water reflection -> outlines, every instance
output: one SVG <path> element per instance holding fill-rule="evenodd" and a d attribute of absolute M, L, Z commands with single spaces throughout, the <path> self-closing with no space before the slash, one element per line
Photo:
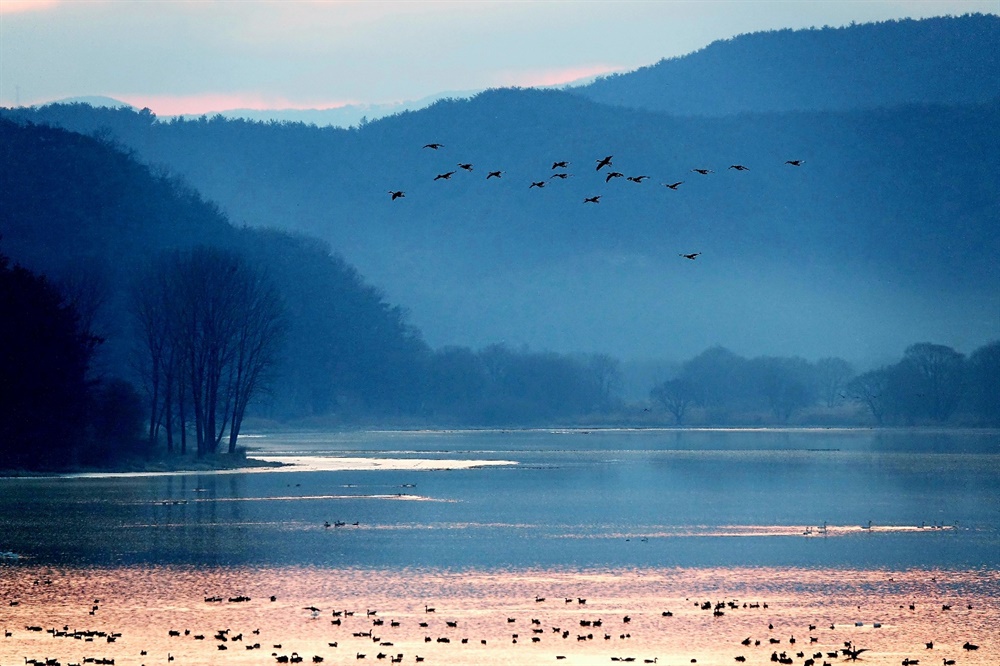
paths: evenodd
<path fill-rule="evenodd" d="M 605 664 L 615 658 L 655 659 L 657 664 L 728 664 L 743 655 L 746 664 L 771 665 L 771 655 L 785 653 L 798 665 L 819 652 L 815 664 L 844 662 L 844 644 L 865 648 L 864 663 L 878 666 L 916 659 L 929 666 L 951 658 L 966 666 L 994 665 L 1000 657 L 1000 572 L 984 569 L 962 571 L 770 568 L 519 569 L 450 571 L 295 567 L 49 567 L 22 563 L 0 565 L 0 624 L 10 635 L 0 639 L 0 664 L 24 663 L 26 659 L 55 659 L 63 663 L 81 663 L 86 659 L 114 659 L 116 664 L 167 663 L 168 654 L 179 663 L 275 663 L 274 655 L 320 656 L 328 663 L 356 663 L 358 654 L 404 656 L 401 663 L 413 663 L 418 654 L 429 664 L 540 664 L 565 656 L 568 663 Z M 980 645 L 977 651 L 962 650 L 966 641 Z"/>

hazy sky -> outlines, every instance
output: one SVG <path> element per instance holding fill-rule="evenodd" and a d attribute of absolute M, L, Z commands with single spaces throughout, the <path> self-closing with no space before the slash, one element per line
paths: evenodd
<path fill-rule="evenodd" d="M 403 2 L 196 0 L 0 0 L 0 106 L 37 104 L 68 97 L 102 95 L 149 107 L 159 115 L 208 112 L 236 108 L 327 108 L 352 103 L 382 103 L 412 100 L 442 92 L 462 92 L 492 87 L 560 84 L 601 73 L 628 70 L 699 49 L 716 40 L 747 32 L 786 27 L 795 28 L 974 12 L 999 13 L 1000 0 L 803 0 L 766 2 L 750 0 L 655 1 L 475 1 Z"/>

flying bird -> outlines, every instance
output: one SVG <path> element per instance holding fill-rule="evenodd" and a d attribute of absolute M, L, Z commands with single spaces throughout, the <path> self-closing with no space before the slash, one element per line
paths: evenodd
<path fill-rule="evenodd" d="M 492 177 L 500 178 L 502 177 L 503 171 L 492 171 L 487 174 L 487 179 L 494 178 Z"/>
<path fill-rule="evenodd" d="M 706 175 L 714 172 L 709 169 L 695 168 L 691 172 L 696 172 L 702 175 Z"/>
<path fill-rule="evenodd" d="M 453 175 L 457 172 L 454 171 L 450 171 L 442 174 L 438 174 L 434 179 L 435 181 L 440 179 L 444 179 L 446 180 L 450 179 L 452 175 Z"/>
<path fill-rule="evenodd" d="M 473 165 L 470 163 L 460 163 L 456 166 L 458 166 L 463 169 L 471 172 L 473 169 Z"/>
<path fill-rule="evenodd" d="M 405 192 L 401 191 L 393 191 L 391 190 L 387 192 L 391 195 L 391 200 L 396 200 L 396 199 L 405 197 Z"/>
<path fill-rule="evenodd" d="M 569 161 L 558 161 L 554 162 L 551 168 L 553 169 L 560 168 L 568 168 Z"/>
<path fill-rule="evenodd" d="M 788 164 L 794 166 L 801 166 L 804 162 L 804 160 L 799 159 L 795 160 L 788 160 L 783 163 Z"/>
<path fill-rule="evenodd" d="M 683 257 L 690 260 L 695 260 L 697 256 L 698 256 L 702 253 L 701 252 L 698 252 L 694 253 L 686 254 L 682 253 L 678 255 L 682 257 Z"/>
<path fill-rule="evenodd" d="M 612 154 L 602 159 L 596 160 L 597 164 L 596 170 L 600 170 L 602 168 L 606 166 L 610 166 L 612 163 Z"/>
<path fill-rule="evenodd" d="M 624 174 L 620 172 L 613 171 L 609 173 L 608 173 L 606 177 L 606 182 L 608 182 L 613 178 L 623 177 L 625 175 Z"/>
<path fill-rule="evenodd" d="M 444 147 L 444 144 L 438 143 L 431 143 L 424 145 L 423 148 L 429 148 L 434 150 L 438 150 L 440 148 Z"/>
<path fill-rule="evenodd" d="M 557 173 L 550 176 L 550 179 L 555 178 L 564 179 L 568 178 L 571 174 L 563 173 Z"/>
<path fill-rule="evenodd" d="M 599 203 L 599 201 L 601 197 L 601 195 L 595 195 L 597 196 L 588 197 L 584 199 L 584 203 Z"/>
<path fill-rule="evenodd" d="M 545 186 L 546 182 L 544 181 L 533 181 L 529 187 L 529 189 L 536 187 L 541 188 Z"/>
<path fill-rule="evenodd" d="M 681 184 L 685 181 L 679 181 L 671 184 L 665 183 L 664 182 L 664 186 L 672 190 L 677 190 L 680 184 Z"/>
<path fill-rule="evenodd" d="M 734 169 L 740 171 L 745 171 L 750 170 L 745 166 L 741 164 L 735 164 L 728 167 L 730 169 Z"/>
<path fill-rule="evenodd" d="M 645 175 L 641 175 L 639 176 L 631 176 L 627 177 L 627 180 L 633 182 L 638 183 L 642 182 L 650 177 Z"/>

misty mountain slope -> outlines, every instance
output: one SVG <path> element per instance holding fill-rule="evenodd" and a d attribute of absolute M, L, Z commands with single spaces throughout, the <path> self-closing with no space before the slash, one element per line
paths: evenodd
<path fill-rule="evenodd" d="M 668 59 L 628 73 L 606 77 L 571 91 L 596 102 L 687 115 L 719 116 L 733 113 L 802 110 L 850 110 L 918 103 L 964 104 L 986 102 L 1000 92 L 1000 17 L 993 15 L 966 15 L 805 30 L 785 30 L 747 34 L 716 42 L 690 55 Z"/>
<path fill-rule="evenodd" d="M 287 344 L 275 372 L 279 379 L 270 408 L 280 414 L 324 414 L 348 402 L 355 410 L 387 405 L 391 411 L 405 408 L 412 397 L 413 384 L 428 351 L 417 330 L 408 324 L 403 310 L 386 302 L 384 295 L 320 240 L 271 229 L 233 227 L 224 213 L 179 179 L 157 174 L 108 142 L 44 125 L 22 125 L 0 118 L 0 249 L 14 260 L 59 281 L 88 288 L 86 305 L 97 305 L 96 332 L 106 338 L 96 373 L 132 377 L 133 328 L 129 308 L 129 290 L 137 276 L 163 251 L 207 244 L 239 252 L 278 286 L 287 312 Z"/>
<path fill-rule="evenodd" d="M 891 355 L 913 340 L 930 339 L 968 350 L 1000 333 L 1000 241 L 996 212 L 1000 198 L 1000 106 L 996 100 L 976 105 L 915 105 L 866 111 L 741 114 L 718 118 L 689 118 L 598 104 L 562 91 L 490 90 L 469 100 L 449 100 L 350 130 L 215 119 L 161 124 L 134 112 L 55 107 L 6 113 L 65 123 L 83 131 L 105 128 L 144 159 L 180 172 L 238 222 L 306 231 L 327 239 L 392 301 L 405 304 L 431 344 L 481 345 L 500 340 L 562 351 L 603 351 L 625 356 L 685 356 L 718 342 L 743 353 L 862 356 Z M 627 176 L 650 175 L 642 184 L 607 176 L 611 167 Z M 596 171 L 597 159 L 613 154 L 613 166 Z M 391 201 L 389 190 L 404 190 L 405 197 Z M 570 162 L 567 170 L 550 168 L 561 159 Z M 445 144 L 439 151 L 422 147 L 431 141 Z M 701 251 L 695 262 L 677 255 Z M 691 171 L 696 167 L 714 170 L 705 177 Z M 491 170 L 503 170 L 502 178 L 485 178 Z M 663 186 L 682 181 L 675 192 Z"/>

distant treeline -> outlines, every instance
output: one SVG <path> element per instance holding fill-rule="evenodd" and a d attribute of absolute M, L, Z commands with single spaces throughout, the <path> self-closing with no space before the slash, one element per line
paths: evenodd
<path fill-rule="evenodd" d="M 781 424 L 898 425 L 902 426 L 956 424 L 988 426 L 1000 425 L 1000 342 L 992 342 L 973 351 L 968 357 L 948 346 L 922 342 L 908 346 L 899 362 L 859 374 L 843 359 L 832 357 L 812 362 L 796 357 L 767 357 L 745 358 L 721 347 L 711 348 L 684 363 L 676 377 L 658 384 L 649 394 L 654 404 L 671 415 L 675 424 Z"/>

